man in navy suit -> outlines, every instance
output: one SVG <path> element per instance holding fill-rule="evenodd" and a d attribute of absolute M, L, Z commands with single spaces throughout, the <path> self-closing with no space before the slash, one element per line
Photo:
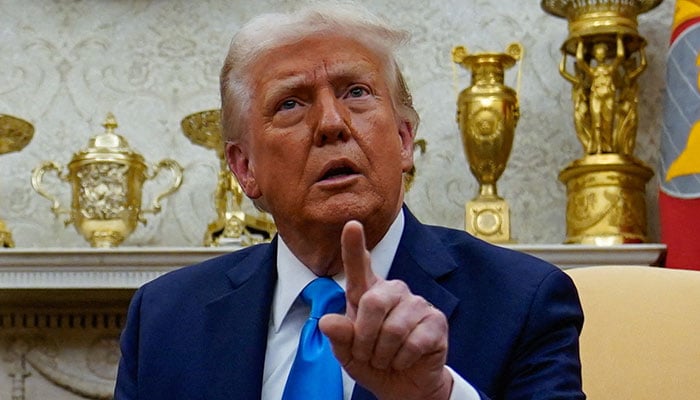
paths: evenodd
<path fill-rule="evenodd" d="M 234 36 L 221 74 L 222 118 L 228 164 L 248 197 L 273 216 L 279 232 L 271 244 L 258 245 L 167 274 L 143 286 L 134 296 L 121 342 L 122 355 L 115 393 L 116 400 L 137 399 L 280 399 L 309 309 L 298 295 L 317 276 L 331 277 L 346 289 L 346 314 L 329 314 L 320 319 L 320 326 L 342 368 L 343 399 L 582 399 L 578 340 L 583 318 L 575 287 L 563 272 L 541 260 L 479 241 L 464 232 L 420 224 L 403 203 L 403 175 L 413 166 L 413 143 L 418 117 L 393 54 L 406 35 L 360 9 L 337 7 L 304 9 L 292 14 L 269 14 L 253 19 Z"/>

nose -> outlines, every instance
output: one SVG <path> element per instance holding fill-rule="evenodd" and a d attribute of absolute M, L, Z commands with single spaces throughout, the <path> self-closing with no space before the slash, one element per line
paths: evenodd
<path fill-rule="evenodd" d="M 343 105 L 341 100 L 336 97 L 334 93 L 329 90 L 320 93 L 313 107 L 315 108 L 313 113 L 315 121 L 314 142 L 316 146 L 321 146 L 334 143 L 338 141 L 344 141 L 348 140 L 350 133 L 348 122 L 348 111 Z"/>

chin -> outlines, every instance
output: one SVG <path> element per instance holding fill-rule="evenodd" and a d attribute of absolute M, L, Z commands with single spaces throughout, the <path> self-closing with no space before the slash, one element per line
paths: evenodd
<path fill-rule="evenodd" d="M 389 203 L 383 197 L 376 195 L 359 197 L 353 194 L 347 194 L 347 196 L 343 195 L 335 196 L 314 207 L 311 211 L 317 221 L 328 224 L 338 224 L 342 225 L 346 222 L 350 220 L 366 221 L 373 216 L 378 216 L 382 214 L 390 214 L 394 212 L 395 205 L 389 207 Z"/>

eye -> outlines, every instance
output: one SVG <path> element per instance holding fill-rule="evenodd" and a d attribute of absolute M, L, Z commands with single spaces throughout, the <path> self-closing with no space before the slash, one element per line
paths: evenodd
<path fill-rule="evenodd" d="M 369 94 L 369 90 L 362 86 L 356 85 L 358 86 L 351 86 L 347 92 L 346 97 L 355 98 L 363 97 L 364 96 Z"/>
<path fill-rule="evenodd" d="M 278 106 L 278 111 L 289 110 L 293 109 L 299 104 L 296 100 L 290 99 L 288 99 L 284 101 Z"/>

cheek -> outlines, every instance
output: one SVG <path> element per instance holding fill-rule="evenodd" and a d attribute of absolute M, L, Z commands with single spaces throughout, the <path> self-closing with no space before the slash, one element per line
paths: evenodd
<path fill-rule="evenodd" d="M 294 135 L 280 135 L 270 134 L 266 140 L 260 143 L 260 150 L 258 153 L 257 168 L 258 172 L 268 176 L 271 182 L 280 182 L 284 183 L 292 181 L 295 182 L 299 180 L 305 168 L 308 156 L 309 141 L 300 136 Z"/>

